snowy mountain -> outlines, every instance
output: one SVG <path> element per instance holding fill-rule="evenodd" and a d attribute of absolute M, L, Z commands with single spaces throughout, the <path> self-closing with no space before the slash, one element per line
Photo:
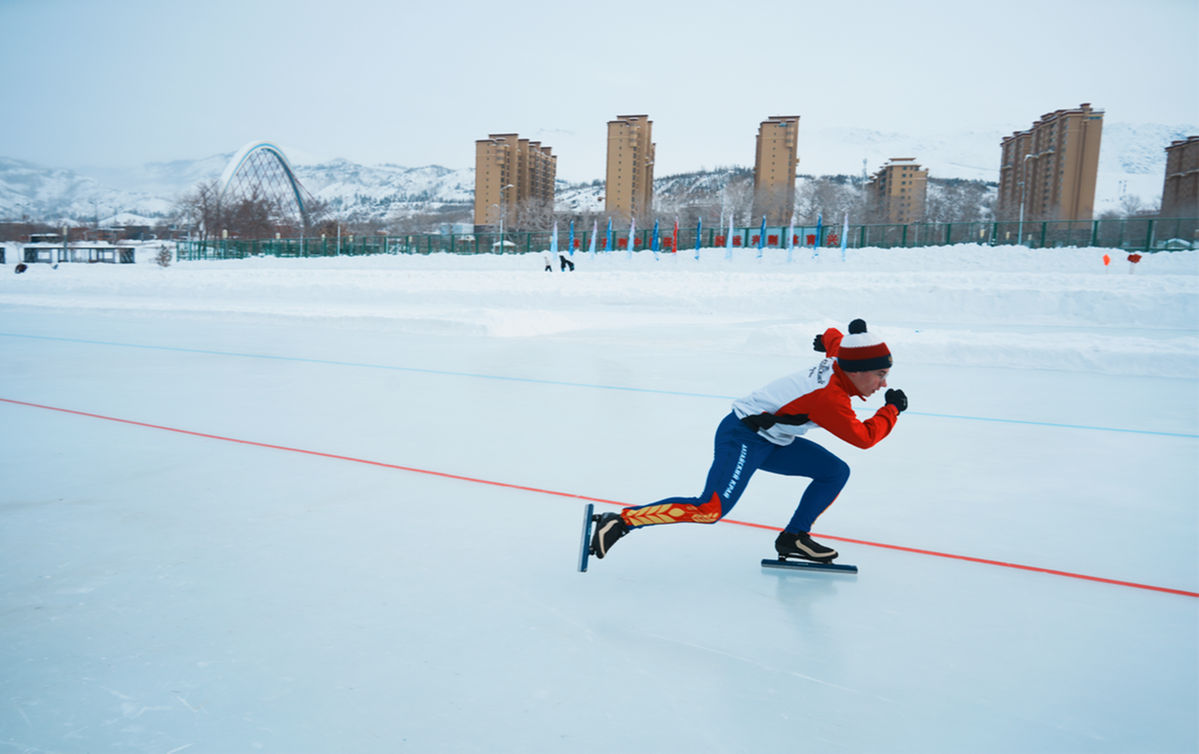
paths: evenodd
<path fill-rule="evenodd" d="M 154 224 L 170 221 L 176 200 L 199 182 L 217 178 L 234 152 L 199 159 L 154 163 L 128 169 L 54 169 L 0 156 L 0 221 L 24 217 L 51 222 Z M 892 157 L 911 157 L 930 171 L 930 177 L 996 181 L 999 173 L 999 146 L 1002 138 L 1029 125 L 1016 124 L 932 136 L 912 136 L 853 128 L 824 129 L 801 133 L 799 173 L 810 176 L 871 174 Z M 396 210 L 418 211 L 446 204 L 469 205 L 473 198 L 474 168 L 453 169 L 434 165 L 412 168 L 386 164 L 367 166 L 341 159 L 319 160 L 297 151 L 287 150 L 304 188 L 347 218 L 384 218 Z M 1165 146 L 1199 132 L 1199 127 L 1150 124 L 1105 123 L 1095 213 L 1119 209 L 1125 194 L 1138 196 L 1146 207 L 1158 204 L 1164 178 Z M 601 211 L 603 178 L 589 183 L 571 184 L 559 181 L 557 203 L 560 210 Z M 737 168 L 700 169 L 680 176 L 659 176 L 655 183 L 660 194 L 683 184 L 719 188 Z"/>
<path fill-rule="evenodd" d="M 174 204 L 173 197 L 153 191 L 124 189 L 69 170 L 48 168 L 19 160 L 0 156 L 0 220 L 19 220 L 24 217 L 39 221 L 69 221 L 99 225 L 145 223 L 148 218 L 168 218 Z"/>
<path fill-rule="evenodd" d="M 474 185 L 474 169 L 451 170 L 437 165 L 418 168 L 408 168 L 387 164 L 366 166 L 340 159 L 320 164 L 295 166 L 297 176 L 311 194 L 348 214 L 384 217 L 396 206 L 417 209 L 443 204 L 468 204 L 473 201 Z"/>

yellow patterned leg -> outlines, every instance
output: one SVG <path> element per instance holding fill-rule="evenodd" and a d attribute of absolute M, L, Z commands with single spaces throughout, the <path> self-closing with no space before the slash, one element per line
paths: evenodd
<path fill-rule="evenodd" d="M 626 524 L 632 527 L 688 522 L 712 524 L 719 520 L 723 514 L 718 493 L 714 493 L 709 501 L 699 506 L 687 503 L 669 502 L 624 509 L 621 514 Z"/>

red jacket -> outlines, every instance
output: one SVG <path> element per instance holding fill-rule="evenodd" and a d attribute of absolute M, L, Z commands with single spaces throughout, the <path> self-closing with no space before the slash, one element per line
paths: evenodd
<path fill-rule="evenodd" d="M 871 447 L 887 436 L 897 422 L 899 410 L 889 404 L 879 408 L 873 416 L 865 421 L 859 421 L 851 405 L 851 396 L 863 397 L 838 364 L 836 358 L 843 335 L 834 327 L 822 334 L 827 357 L 811 368 L 781 378 L 734 402 L 733 411 L 741 419 L 767 414 L 775 423 L 767 428 L 759 429 L 758 433 L 775 444 L 786 445 L 813 426 L 819 426 L 846 442 L 863 449 Z"/>

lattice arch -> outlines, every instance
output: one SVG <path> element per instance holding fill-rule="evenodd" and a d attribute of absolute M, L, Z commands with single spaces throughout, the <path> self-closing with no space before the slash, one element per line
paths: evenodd
<path fill-rule="evenodd" d="M 308 222 L 305 198 L 312 198 L 297 179 L 288 159 L 282 149 L 274 143 L 266 141 L 254 141 L 243 146 L 228 163 L 219 181 L 220 190 L 219 201 L 223 207 L 247 199 L 256 198 L 270 202 L 285 216 L 293 217 L 303 228 Z"/>

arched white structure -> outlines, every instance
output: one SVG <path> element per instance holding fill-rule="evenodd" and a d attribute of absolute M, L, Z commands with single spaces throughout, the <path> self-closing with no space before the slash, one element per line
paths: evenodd
<path fill-rule="evenodd" d="M 294 198 L 299 216 L 302 220 L 306 215 L 304 196 L 307 192 L 301 186 L 289 161 L 281 147 L 269 141 L 253 141 L 243 146 L 232 158 L 225 168 L 219 180 L 219 201 L 224 202 L 227 194 L 236 193 L 248 187 L 259 189 L 263 195 L 281 201 L 280 190 L 285 181 L 287 193 Z"/>

